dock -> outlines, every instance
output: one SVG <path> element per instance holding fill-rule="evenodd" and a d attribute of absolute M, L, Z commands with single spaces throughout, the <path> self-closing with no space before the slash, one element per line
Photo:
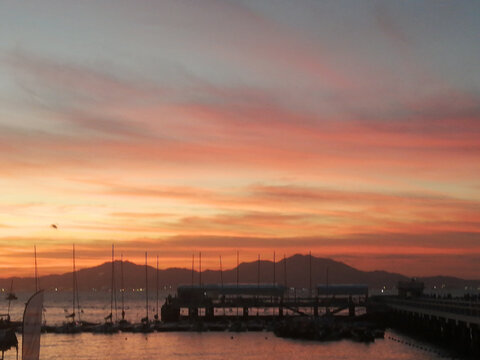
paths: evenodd
<path fill-rule="evenodd" d="M 369 307 L 373 312 L 383 308 L 389 326 L 402 330 L 410 334 L 418 335 L 429 340 L 446 346 L 466 355 L 480 355 L 480 300 L 455 299 L 426 296 L 423 293 L 423 284 L 413 281 L 409 283 L 402 282 L 398 286 L 399 292 L 398 296 L 377 296 L 372 298 Z"/>
<path fill-rule="evenodd" d="M 208 321 L 237 318 L 249 319 L 256 318 L 268 319 L 279 318 L 286 316 L 312 316 L 317 317 L 322 314 L 334 314 L 348 310 L 350 316 L 355 316 L 357 307 L 366 307 L 368 299 L 368 287 L 364 285 L 332 285 L 327 288 L 323 285 L 317 287 L 316 293 L 306 297 L 290 296 L 285 286 L 274 284 L 227 284 L 223 285 L 215 284 L 207 284 L 205 285 L 184 285 L 178 287 L 176 296 L 167 298 L 161 309 L 161 317 L 163 322 L 175 322 L 186 319 L 195 320 L 201 318 Z"/>

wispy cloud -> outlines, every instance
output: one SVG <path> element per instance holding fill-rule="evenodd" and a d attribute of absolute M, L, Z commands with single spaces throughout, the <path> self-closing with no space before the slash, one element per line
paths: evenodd
<path fill-rule="evenodd" d="M 65 256 L 58 268 L 67 266 L 68 243 L 76 241 L 84 252 L 84 264 L 94 264 L 101 256 L 95 253 L 115 239 L 136 255 L 140 247 L 162 250 L 169 264 L 181 263 L 192 249 L 204 247 L 215 253 L 243 246 L 248 255 L 281 245 L 286 252 L 309 247 L 320 253 L 342 256 L 368 253 L 373 263 L 389 265 L 381 256 L 397 255 L 397 264 L 408 264 L 401 256 L 455 255 L 468 258 L 467 251 L 477 254 L 480 228 L 480 97 L 476 59 L 479 53 L 476 38 L 478 5 L 466 4 L 455 9 L 404 4 L 324 3 L 301 1 L 297 4 L 206 0 L 200 3 L 169 1 L 161 2 L 137 1 L 134 5 L 105 2 L 98 5 L 78 4 L 73 11 L 68 1 L 39 13 L 32 4 L 6 3 L 3 22 L 12 35 L 5 39 L 0 56 L 0 152 L 2 197 L 1 246 L 4 268 L 14 266 L 14 259 L 29 255 L 29 246 L 37 241 L 48 259 Z M 47 226 L 54 221 L 63 225 L 54 235 Z M 63 19 L 75 10 L 67 29 Z"/>
<path fill-rule="evenodd" d="M 123 103 L 124 102 L 135 103 L 158 97 L 163 94 L 163 90 L 151 85 L 147 82 L 123 78 L 117 74 L 109 73 L 109 69 L 97 70 L 92 66 L 80 65 L 59 61 L 17 50 L 7 55 L 3 61 L 13 72 L 15 79 L 26 89 L 48 105 L 52 106 L 56 101 L 56 106 L 103 105 Z"/>

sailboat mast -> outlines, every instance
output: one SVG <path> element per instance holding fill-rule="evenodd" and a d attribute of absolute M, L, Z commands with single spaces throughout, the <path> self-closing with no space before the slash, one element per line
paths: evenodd
<path fill-rule="evenodd" d="M 10 291 L 8 297 L 8 308 L 7 313 L 9 317 L 10 312 L 11 302 L 14 298 L 13 295 L 13 278 L 11 281 Z"/>
<path fill-rule="evenodd" d="M 81 322 L 81 310 L 79 298 L 79 292 L 78 279 L 78 275 L 75 270 L 75 288 L 76 298 L 76 302 L 78 317 L 78 321 Z"/>
<path fill-rule="evenodd" d="M 236 275 L 236 287 L 238 290 L 239 286 L 239 251 L 237 250 L 236 258 L 237 262 Z M 237 305 L 236 310 L 236 315 L 238 318 L 239 313 L 239 309 Z M 238 299 L 238 294 L 237 297 Z"/>
<path fill-rule="evenodd" d="M 223 284 L 224 286 L 223 278 L 223 274 L 222 259 L 221 255 L 219 256 L 220 264 L 220 269 L 221 285 L 223 291 Z"/>
<path fill-rule="evenodd" d="M 122 319 L 123 321 L 125 317 L 124 298 L 124 290 L 125 292 L 124 284 L 124 280 L 123 261 L 123 252 L 121 255 L 121 292 L 122 310 Z"/>
<path fill-rule="evenodd" d="M 111 263 L 112 261 L 111 278 L 111 308 L 112 322 L 113 320 L 113 305 L 114 287 L 114 244 L 112 244 Z"/>
<path fill-rule="evenodd" d="M 236 286 L 238 290 L 239 284 L 239 251 L 237 251 L 237 260 L 236 277 Z"/>
<path fill-rule="evenodd" d="M 309 297 L 312 297 L 312 259 L 311 250 L 309 253 Z"/>
<path fill-rule="evenodd" d="M 220 254 L 219 258 L 220 264 L 220 270 L 221 284 L 222 294 L 223 312 L 223 316 L 225 316 L 225 307 L 224 300 L 225 300 L 224 296 L 225 296 L 223 291 L 224 289 L 223 273 L 222 258 Z"/>
<path fill-rule="evenodd" d="M 191 270 L 192 268 L 191 275 L 191 284 L 193 288 L 194 282 L 194 261 L 195 257 L 193 252 L 192 257 L 192 265 Z"/>
<path fill-rule="evenodd" d="M 329 268 L 327 265 L 326 270 L 326 284 L 327 290 L 328 292 L 329 282 Z"/>
<path fill-rule="evenodd" d="M 148 324 L 148 274 L 147 257 L 147 252 L 145 252 L 145 278 L 146 282 L 145 282 L 146 300 L 146 321 Z"/>
<path fill-rule="evenodd" d="M 159 299 L 159 268 L 158 270 L 159 264 L 159 258 L 157 254 L 156 259 L 156 316 L 158 317 Z"/>
<path fill-rule="evenodd" d="M 35 274 L 35 287 L 36 293 L 38 290 L 38 279 L 37 264 L 37 260 L 36 245 L 34 245 L 34 256 Z"/>
<path fill-rule="evenodd" d="M 202 284 L 202 269 L 201 265 L 202 267 L 201 260 L 201 252 L 199 252 L 199 286 L 203 285 Z"/>
<path fill-rule="evenodd" d="M 275 250 L 273 253 L 273 285 L 275 285 L 276 281 L 276 263 Z"/>
<path fill-rule="evenodd" d="M 257 269 L 257 288 L 261 287 L 260 286 L 260 254 L 258 254 Z"/>
<path fill-rule="evenodd" d="M 73 266 L 72 279 L 72 293 L 73 297 L 72 302 L 72 320 L 74 323 L 75 319 L 75 310 L 76 302 L 75 304 L 76 296 L 76 277 L 75 258 L 75 244 L 73 244 L 72 259 Z"/>
<path fill-rule="evenodd" d="M 116 286 L 115 273 L 114 271 L 113 284 L 113 291 L 114 302 L 115 318 L 116 323 L 118 320 L 118 310 L 117 301 Z M 115 263 L 115 261 L 112 262 Z M 114 270 L 114 265 L 113 268 Z"/>

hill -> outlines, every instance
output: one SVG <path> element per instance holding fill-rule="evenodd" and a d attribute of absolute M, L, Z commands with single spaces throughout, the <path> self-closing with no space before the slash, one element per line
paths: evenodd
<path fill-rule="evenodd" d="M 312 286 L 326 283 L 328 270 L 329 283 L 367 284 L 371 288 L 380 288 L 384 286 L 391 289 L 401 280 L 408 280 L 409 278 L 400 274 L 383 271 L 361 271 L 341 262 L 326 258 L 311 257 L 311 282 Z M 285 272 L 287 276 L 287 287 L 308 288 L 310 283 L 310 259 L 308 255 L 302 255 L 298 254 L 275 263 L 275 278 L 277 283 L 285 284 Z M 77 271 L 79 290 L 109 290 L 111 282 L 111 262 L 107 262 L 97 266 Z M 159 271 L 159 283 L 162 288 L 175 288 L 180 284 L 190 284 L 192 280 L 192 269 L 180 268 L 170 268 Z M 125 260 L 123 267 L 125 288 L 141 288 L 145 286 L 145 267 Z M 434 277 L 417 278 L 428 287 L 444 285 L 448 288 L 462 288 L 466 286 L 480 287 L 480 280 L 466 280 L 453 277 L 438 276 Z M 54 289 L 67 290 L 72 289 L 72 272 L 63 274 L 42 276 L 39 280 L 41 287 L 48 290 Z M 240 283 L 258 283 L 258 261 L 240 263 L 238 271 Z M 274 266 L 272 261 L 262 260 L 260 264 L 260 283 L 273 283 Z M 13 278 L 15 291 L 25 290 L 30 291 L 34 289 L 34 278 Z M 204 270 L 202 274 L 202 283 L 220 283 L 221 279 L 220 270 Z M 236 283 L 237 268 L 222 271 L 224 283 Z M 121 261 L 115 261 L 116 287 L 120 289 L 121 277 Z M 156 278 L 155 268 L 148 266 L 148 280 L 151 287 L 155 284 Z M 0 287 L 9 288 L 12 278 L 0 279 Z M 199 280 L 199 272 L 195 270 L 193 275 L 195 285 Z"/>

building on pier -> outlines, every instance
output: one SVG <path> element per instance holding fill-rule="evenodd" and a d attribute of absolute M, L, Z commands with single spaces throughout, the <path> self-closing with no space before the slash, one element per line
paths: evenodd
<path fill-rule="evenodd" d="M 252 298 L 250 297 L 259 298 L 281 298 L 284 296 L 286 289 L 284 286 L 275 284 L 223 284 L 225 285 L 217 284 L 207 284 L 203 285 L 182 285 L 177 288 L 177 297 L 182 300 L 188 299 L 189 300 L 193 299 L 198 300 L 203 298 L 218 299 L 223 297 L 226 298 L 239 297 Z"/>
<path fill-rule="evenodd" d="M 214 320 L 216 309 L 221 309 L 224 317 L 226 317 L 226 309 L 236 309 L 236 317 L 240 313 L 245 318 L 249 318 L 249 309 L 256 308 L 281 308 L 286 289 L 284 286 L 276 284 L 204 284 L 200 285 L 182 285 L 177 288 L 177 295 L 174 297 L 168 297 L 165 303 L 162 307 L 162 321 L 168 322 L 177 321 L 182 318 L 182 309 L 188 309 L 188 319 L 197 319 L 202 311 L 205 320 Z"/>
<path fill-rule="evenodd" d="M 287 289 L 281 285 L 268 283 L 270 284 L 222 284 L 186 285 L 178 286 L 176 297 L 168 297 L 162 308 L 162 322 L 172 322 L 187 318 L 193 320 L 200 318 L 210 321 L 215 319 L 241 316 L 245 319 L 260 316 L 264 319 L 282 317 L 287 314 L 304 316 L 306 315 L 319 317 L 319 309 L 325 309 L 325 313 L 335 314 L 348 309 L 349 316 L 355 316 L 355 307 L 365 307 L 368 297 L 368 285 L 330 285 L 326 288 L 322 285 L 318 286 L 316 295 L 307 297 L 287 297 Z"/>

